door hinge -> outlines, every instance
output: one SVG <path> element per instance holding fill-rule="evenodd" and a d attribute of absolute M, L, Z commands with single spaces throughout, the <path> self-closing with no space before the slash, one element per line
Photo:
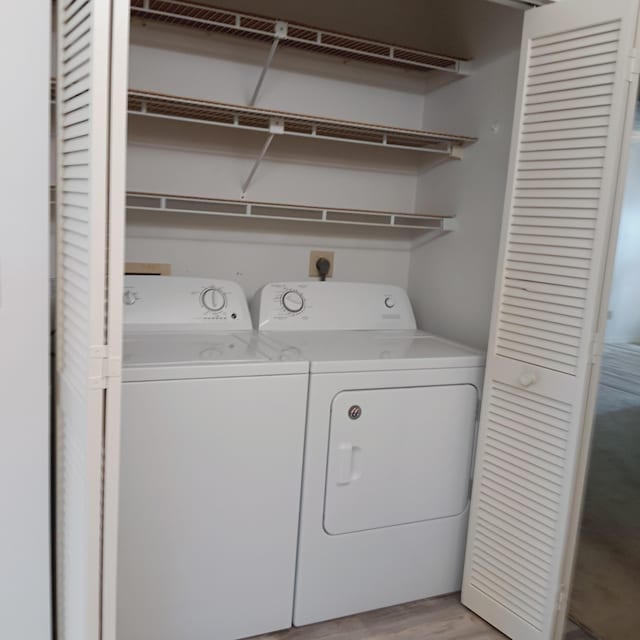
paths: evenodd
<path fill-rule="evenodd" d="M 479 397 L 477 401 L 476 408 L 476 412 L 475 419 L 476 423 L 479 423 L 480 419 L 481 411 L 481 398 Z"/>
<path fill-rule="evenodd" d="M 556 610 L 561 611 L 566 604 L 567 600 L 567 590 L 565 585 L 560 585 L 560 589 L 556 601 Z"/>
<path fill-rule="evenodd" d="M 601 361 L 603 353 L 603 343 L 602 334 L 598 331 L 594 336 L 592 341 L 591 352 L 591 364 L 597 364 Z"/>
<path fill-rule="evenodd" d="M 109 345 L 93 345 L 90 349 L 89 377 L 91 389 L 106 389 L 111 379 L 120 377 L 121 373 L 121 359 L 110 355 L 111 350 Z"/>
<path fill-rule="evenodd" d="M 633 82 L 636 76 L 640 75 L 640 59 L 638 56 L 638 50 L 634 48 L 629 58 L 629 72 L 627 78 L 628 82 Z"/>

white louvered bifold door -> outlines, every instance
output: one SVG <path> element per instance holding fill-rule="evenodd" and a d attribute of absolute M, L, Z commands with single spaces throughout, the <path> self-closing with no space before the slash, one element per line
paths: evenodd
<path fill-rule="evenodd" d="M 121 104 L 122 114 L 113 114 L 113 86 L 117 86 L 116 75 L 124 73 L 125 93 L 127 42 L 123 52 L 112 51 L 114 26 L 112 13 L 128 12 L 127 0 L 57 0 L 56 164 L 57 182 L 56 405 L 56 594 L 57 636 L 59 640 L 110 640 L 101 627 L 113 613 L 103 610 L 103 597 L 109 601 L 113 576 L 103 576 L 103 555 L 114 543 L 103 536 L 103 502 L 113 510 L 112 498 L 104 493 L 105 420 L 112 416 L 112 426 L 119 430 L 120 345 L 118 332 L 110 336 L 121 303 L 122 253 L 124 185 L 120 198 L 118 191 L 124 170 L 125 156 L 123 121 L 126 107 Z M 124 70 L 114 70 L 111 58 L 125 58 Z"/>
<path fill-rule="evenodd" d="M 636 0 L 567 0 L 525 13 L 508 185 L 478 441 L 462 597 L 463 603 L 515 640 L 548 640 L 555 635 L 557 612 L 565 612 L 564 568 L 571 553 L 571 510 L 581 491 L 578 463 L 604 269 L 614 207 L 629 94 L 638 4 Z"/>

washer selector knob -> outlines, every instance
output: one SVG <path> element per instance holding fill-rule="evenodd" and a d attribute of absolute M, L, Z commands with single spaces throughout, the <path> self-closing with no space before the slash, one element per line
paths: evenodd
<path fill-rule="evenodd" d="M 386 296 L 384 300 L 384 302 L 385 306 L 389 309 L 391 309 L 395 307 L 395 302 L 392 296 Z"/>
<path fill-rule="evenodd" d="M 287 290 L 282 296 L 281 300 L 283 305 L 284 309 L 291 313 L 297 313 L 301 312 L 304 308 L 305 302 L 303 296 L 298 291 L 294 290 Z"/>
<path fill-rule="evenodd" d="M 218 312 L 224 309 L 227 303 L 226 296 L 221 290 L 214 287 L 208 287 L 201 292 L 200 297 L 200 301 L 203 307 L 209 311 Z"/>

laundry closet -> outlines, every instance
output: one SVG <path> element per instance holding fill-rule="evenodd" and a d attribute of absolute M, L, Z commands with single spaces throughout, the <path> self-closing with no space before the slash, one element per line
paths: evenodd
<path fill-rule="evenodd" d="M 123 271 L 236 281 L 250 300 L 265 283 L 317 281 L 316 255 L 330 255 L 332 281 L 382 284 L 407 290 L 419 329 L 486 353 L 461 602 L 515 640 L 562 638 L 588 444 L 593 382 L 597 377 L 604 312 L 599 303 L 610 278 L 610 243 L 619 213 L 622 167 L 637 87 L 638 0 L 533 2 L 475 0 L 329 1 L 321 3 L 242 0 L 113 2 L 58 0 L 56 104 L 57 308 L 58 506 L 58 624 L 67 638 L 116 640 L 116 609 L 122 389 Z"/>

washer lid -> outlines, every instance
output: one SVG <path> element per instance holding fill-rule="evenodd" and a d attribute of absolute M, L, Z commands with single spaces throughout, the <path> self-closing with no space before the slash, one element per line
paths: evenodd
<path fill-rule="evenodd" d="M 281 360 L 278 354 L 254 332 L 227 333 L 223 332 L 163 332 L 126 333 L 123 343 L 123 381 L 161 380 L 191 378 L 226 377 L 291 373 L 304 373 L 309 369 L 306 362 L 290 358 Z"/>
<path fill-rule="evenodd" d="M 374 371 L 484 366 L 484 354 L 479 351 L 421 331 L 335 331 L 287 332 L 262 332 L 261 334 L 280 349 L 280 359 L 304 359 L 310 361 L 311 373 Z"/>

